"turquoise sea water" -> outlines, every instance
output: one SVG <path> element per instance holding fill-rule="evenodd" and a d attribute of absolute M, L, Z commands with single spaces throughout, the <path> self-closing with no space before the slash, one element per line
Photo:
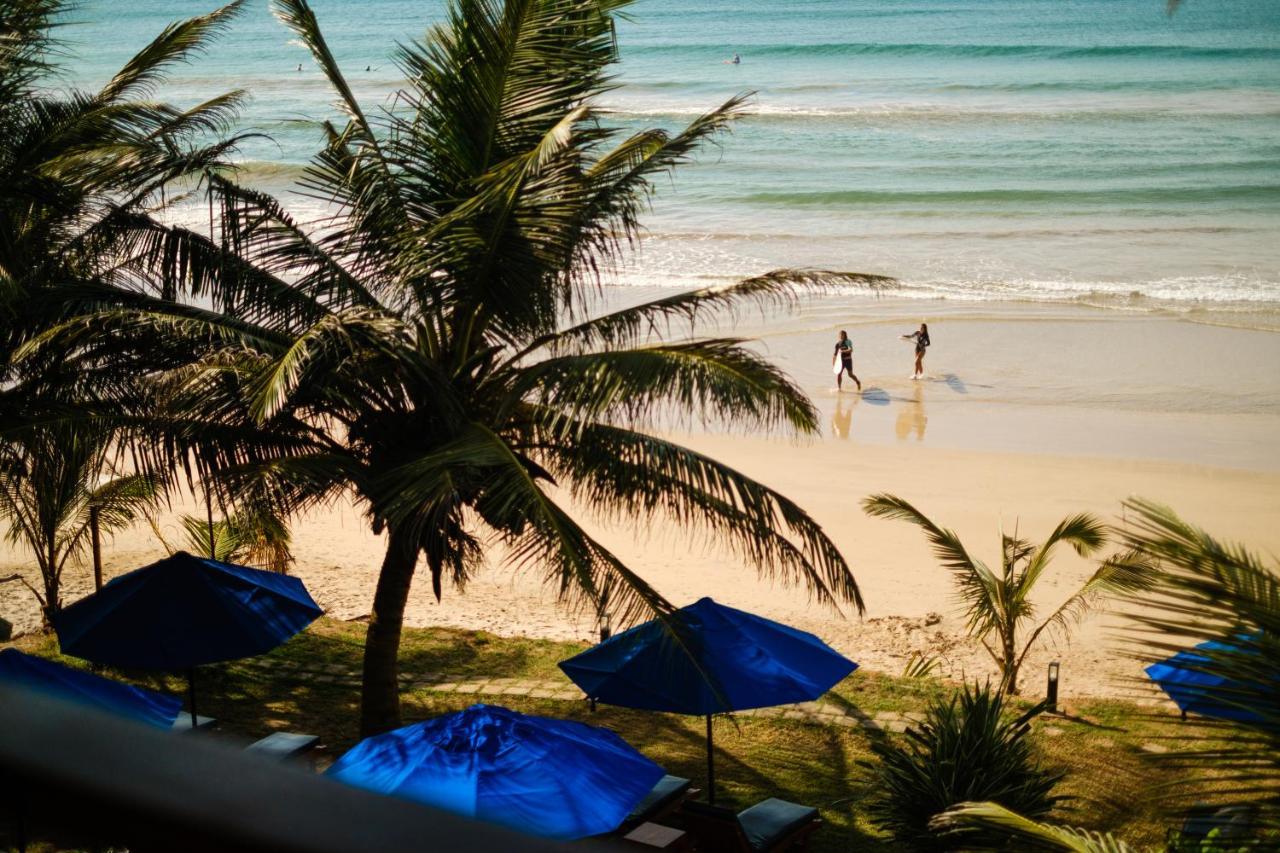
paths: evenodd
<path fill-rule="evenodd" d="M 676 126 L 737 92 L 755 91 L 750 114 L 726 140 L 659 193 L 645 246 L 621 282 L 684 286 L 784 265 L 824 266 L 889 274 L 903 279 L 903 296 L 1081 301 L 1126 307 L 1273 313 L 1280 309 L 1280 3 L 1275 0 L 1186 0 L 1177 15 L 1167 16 L 1163 0 L 802 0 L 770 3 L 717 0 L 638 0 L 620 31 L 622 86 L 604 99 L 614 121 L 627 131 L 646 125 Z M 163 94 L 184 103 L 236 86 L 253 93 L 243 123 L 272 137 L 245 145 L 246 179 L 283 193 L 319 140 L 312 121 L 332 114 L 327 85 L 262 0 L 252 5 L 212 52 L 176 75 Z M 332 46 L 367 104 L 383 104 L 400 77 L 389 58 L 395 42 L 417 37 L 442 16 L 440 0 L 312 0 Z M 168 21 L 212 7 L 186 0 L 126 3 L 86 0 L 64 34 L 80 57 L 69 83 L 99 83 Z"/>

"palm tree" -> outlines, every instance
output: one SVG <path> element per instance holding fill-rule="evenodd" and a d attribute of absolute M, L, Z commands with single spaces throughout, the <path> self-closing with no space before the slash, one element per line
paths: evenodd
<path fill-rule="evenodd" d="M 1280 565 L 1267 563 L 1243 545 L 1223 542 L 1179 517 L 1171 508 L 1136 498 L 1125 503 L 1125 525 L 1116 533 L 1135 554 L 1158 567 L 1152 588 L 1134 601 L 1130 651 L 1149 663 L 1206 641 L 1219 641 L 1221 648 L 1197 649 L 1205 661 L 1196 668 L 1221 679 L 1202 688 L 1206 703 L 1249 712 L 1248 719 L 1214 721 L 1202 743 L 1151 758 L 1197 774 L 1211 772 L 1217 784 L 1212 796 L 1219 801 L 1249 803 L 1258 810 L 1256 829 L 1271 833 L 1269 844 L 1280 831 L 1280 663 Z M 1169 788 L 1158 793 L 1175 802 L 1179 790 Z"/>
<path fill-rule="evenodd" d="M 125 528 L 154 505 L 158 495 L 157 483 L 151 476 L 136 474 L 103 478 L 103 472 L 112 469 L 111 433 L 64 423 L 26 430 L 11 439 L 0 443 L 0 518 L 8 523 L 8 541 L 26 546 L 34 555 L 41 575 L 42 587 L 37 589 L 18 574 L 7 578 L 27 585 L 39 602 L 46 628 L 61 607 L 61 581 L 67 565 L 80 563 L 100 532 L 109 533 Z"/>
<path fill-rule="evenodd" d="M 98 536 L 127 523 L 154 498 L 158 481 L 148 474 L 113 477 L 114 442 L 123 436 L 94 409 L 95 390 L 54 352 L 17 360 L 22 347 L 56 324 L 83 311 L 131 301 L 138 285 L 137 242 L 154 215 L 168 205 L 164 188 L 220 163 L 236 139 L 200 144 L 203 135 L 225 129 L 240 97 L 234 92 L 186 110 L 152 100 L 151 93 L 168 68 L 199 51 L 238 9 L 238 4 L 170 26 L 95 93 L 57 89 L 59 46 L 53 35 L 70 6 L 61 0 L 8 0 L 0 6 L 0 479 L 0 513 L 10 524 L 8 536 L 33 548 L 44 580 L 36 594 L 46 620 L 60 607 L 60 580 L 67 563 L 79 560 L 87 542 L 98 570 Z M 113 390 L 118 394 L 133 377 L 121 372 Z"/>
<path fill-rule="evenodd" d="M 997 572 L 971 556 L 953 531 L 938 526 L 905 500 L 883 493 L 863 500 L 864 511 L 874 516 L 908 521 L 921 527 L 943 566 L 952 572 L 961 597 L 965 604 L 968 630 L 991 656 L 1000 674 L 1000 690 L 1014 695 L 1018 694 L 1018 675 L 1025 658 L 1045 630 L 1052 628 L 1064 629 L 1085 615 L 1104 593 L 1142 589 L 1148 581 L 1141 560 L 1130 554 L 1104 560 L 1085 584 L 1044 619 L 1035 625 L 1036 612 L 1029 596 L 1048 567 L 1058 544 L 1067 543 L 1082 557 L 1092 556 L 1107 542 L 1106 525 L 1086 512 L 1063 519 L 1043 543 L 1037 546 L 1015 535 L 1001 535 L 1001 563 Z"/>
<path fill-rule="evenodd" d="M 1131 596 L 1129 652 L 1144 662 L 1154 662 L 1205 641 L 1226 641 L 1218 648 L 1197 650 L 1204 660 L 1196 669 L 1219 678 L 1201 687 L 1206 704 L 1249 711 L 1248 719 L 1200 720 L 1204 735 L 1190 736 L 1175 717 L 1168 717 L 1180 740 L 1191 740 L 1190 748 L 1150 755 L 1148 759 L 1213 781 L 1210 787 L 1175 784 L 1156 787 L 1151 793 L 1167 801 L 1176 814 L 1189 794 L 1214 806 L 1248 805 L 1250 820 L 1221 826 L 1205 840 L 1181 838 L 1178 830 L 1170 831 L 1171 850 L 1230 850 L 1274 849 L 1280 828 L 1280 672 L 1280 567 L 1267 564 L 1243 545 L 1223 542 L 1179 517 L 1172 509 L 1152 501 L 1137 499 L 1125 501 L 1125 523 L 1115 533 L 1149 583 Z M 1133 848 L 1109 835 L 1040 823 L 991 803 L 964 803 L 936 817 L 933 826 L 939 832 L 977 829 L 999 834 L 1024 846 L 1077 853 L 1126 853 Z"/>
<path fill-rule="evenodd" d="M 180 256 L 191 294 L 211 296 L 217 307 L 161 300 L 68 323 L 47 345 L 67 357 L 69 343 L 105 342 L 76 361 L 85 370 L 158 362 L 171 405 L 160 417 L 174 448 L 197 448 L 229 495 L 248 487 L 289 512 L 353 492 L 374 531 L 387 536 L 365 646 L 361 728 L 366 736 L 399 724 L 396 660 L 405 606 L 420 554 L 439 598 L 446 582 L 462 588 L 481 562 L 486 542 L 502 543 L 510 564 L 538 569 L 569 604 L 596 609 L 605 593 L 620 623 L 657 614 L 678 634 L 673 605 L 587 532 L 564 506 L 567 497 L 599 515 L 646 518 L 658 512 L 695 531 L 710 532 L 766 575 L 807 586 L 824 604 L 863 603 L 846 561 L 806 511 L 760 482 L 654 433 L 658 415 L 804 433 L 819 430 L 815 409 L 797 385 L 735 337 L 697 337 L 705 315 L 745 303 L 786 306 L 802 286 L 888 281 L 876 276 L 785 270 L 619 310 L 601 310 L 599 285 L 640 232 L 638 220 L 659 178 L 687 160 L 742 110 L 738 97 L 674 134 L 652 128 L 620 139 L 594 105 L 616 56 L 612 17 L 624 0 L 456 0 L 444 24 L 396 53 L 407 83 L 389 110 L 367 114 L 354 97 L 305 0 L 277 0 L 276 12 L 309 49 L 336 92 L 345 123 L 324 125 L 328 143 L 307 170 L 303 188 L 332 206 L 332 215 L 310 226 L 298 222 L 273 199 L 217 175 L 210 179 L 221 209 L 218 240 L 175 227 L 154 244 L 156 264 Z M 678 326 L 684 337 L 669 343 L 662 334 Z"/>

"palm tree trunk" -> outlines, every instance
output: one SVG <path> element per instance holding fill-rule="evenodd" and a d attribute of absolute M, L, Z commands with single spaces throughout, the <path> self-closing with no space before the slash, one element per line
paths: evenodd
<path fill-rule="evenodd" d="M 361 737 L 368 737 L 400 726 L 400 715 L 397 661 L 404 613 L 417 559 L 417 549 L 414 542 L 400 531 L 390 529 L 388 535 L 388 543 L 377 585 L 366 637 L 363 667 L 361 718 Z"/>
<path fill-rule="evenodd" d="M 1018 675 L 1019 667 L 1016 652 L 1011 643 L 1007 643 L 1004 650 L 1004 692 L 1008 695 L 1015 696 L 1019 694 L 1018 681 Z"/>
<path fill-rule="evenodd" d="M 57 564 L 56 541 L 52 539 L 47 544 L 46 565 L 41 567 L 42 571 L 45 593 L 44 609 L 42 615 L 42 627 L 46 630 L 50 629 L 60 606 L 60 587 L 57 571 Z"/>
<path fill-rule="evenodd" d="M 103 584 L 99 519 L 100 513 L 99 507 L 93 505 L 90 509 L 90 525 L 92 556 L 95 591 L 101 591 Z"/>

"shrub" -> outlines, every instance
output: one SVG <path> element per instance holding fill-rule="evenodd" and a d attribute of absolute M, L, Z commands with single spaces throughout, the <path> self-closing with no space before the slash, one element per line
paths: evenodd
<path fill-rule="evenodd" d="M 1051 793 L 1064 774 L 1043 768 L 1032 754 L 1028 736 L 1031 720 L 1046 707 L 1042 704 L 1018 716 L 1006 712 L 1002 696 L 987 685 L 966 686 L 947 700 L 936 700 L 929 708 L 924 722 L 908 730 L 903 741 L 886 739 L 871 746 L 880 762 L 865 764 L 873 771 L 875 792 L 866 812 L 876 824 L 913 849 L 934 850 L 954 847 L 956 837 L 942 838 L 929 831 L 930 819 L 960 802 L 991 801 L 1033 819 L 1045 816 L 1062 798 Z"/>

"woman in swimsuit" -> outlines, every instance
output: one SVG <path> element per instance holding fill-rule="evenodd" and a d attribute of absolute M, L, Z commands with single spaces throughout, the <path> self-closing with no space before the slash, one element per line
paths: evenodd
<path fill-rule="evenodd" d="M 923 360 L 926 350 L 931 344 L 927 324 L 923 322 L 917 331 L 909 335 L 903 335 L 903 339 L 915 341 L 915 364 L 914 373 L 911 379 L 919 379 L 923 372 Z"/>
<path fill-rule="evenodd" d="M 856 384 L 859 391 L 861 391 L 861 382 L 852 370 L 852 345 L 846 331 L 841 330 L 834 350 L 833 359 L 840 358 L 841 368 L 837 375 L 838 390 L 842 390 L 842 379 L 846 371 Z"/>

